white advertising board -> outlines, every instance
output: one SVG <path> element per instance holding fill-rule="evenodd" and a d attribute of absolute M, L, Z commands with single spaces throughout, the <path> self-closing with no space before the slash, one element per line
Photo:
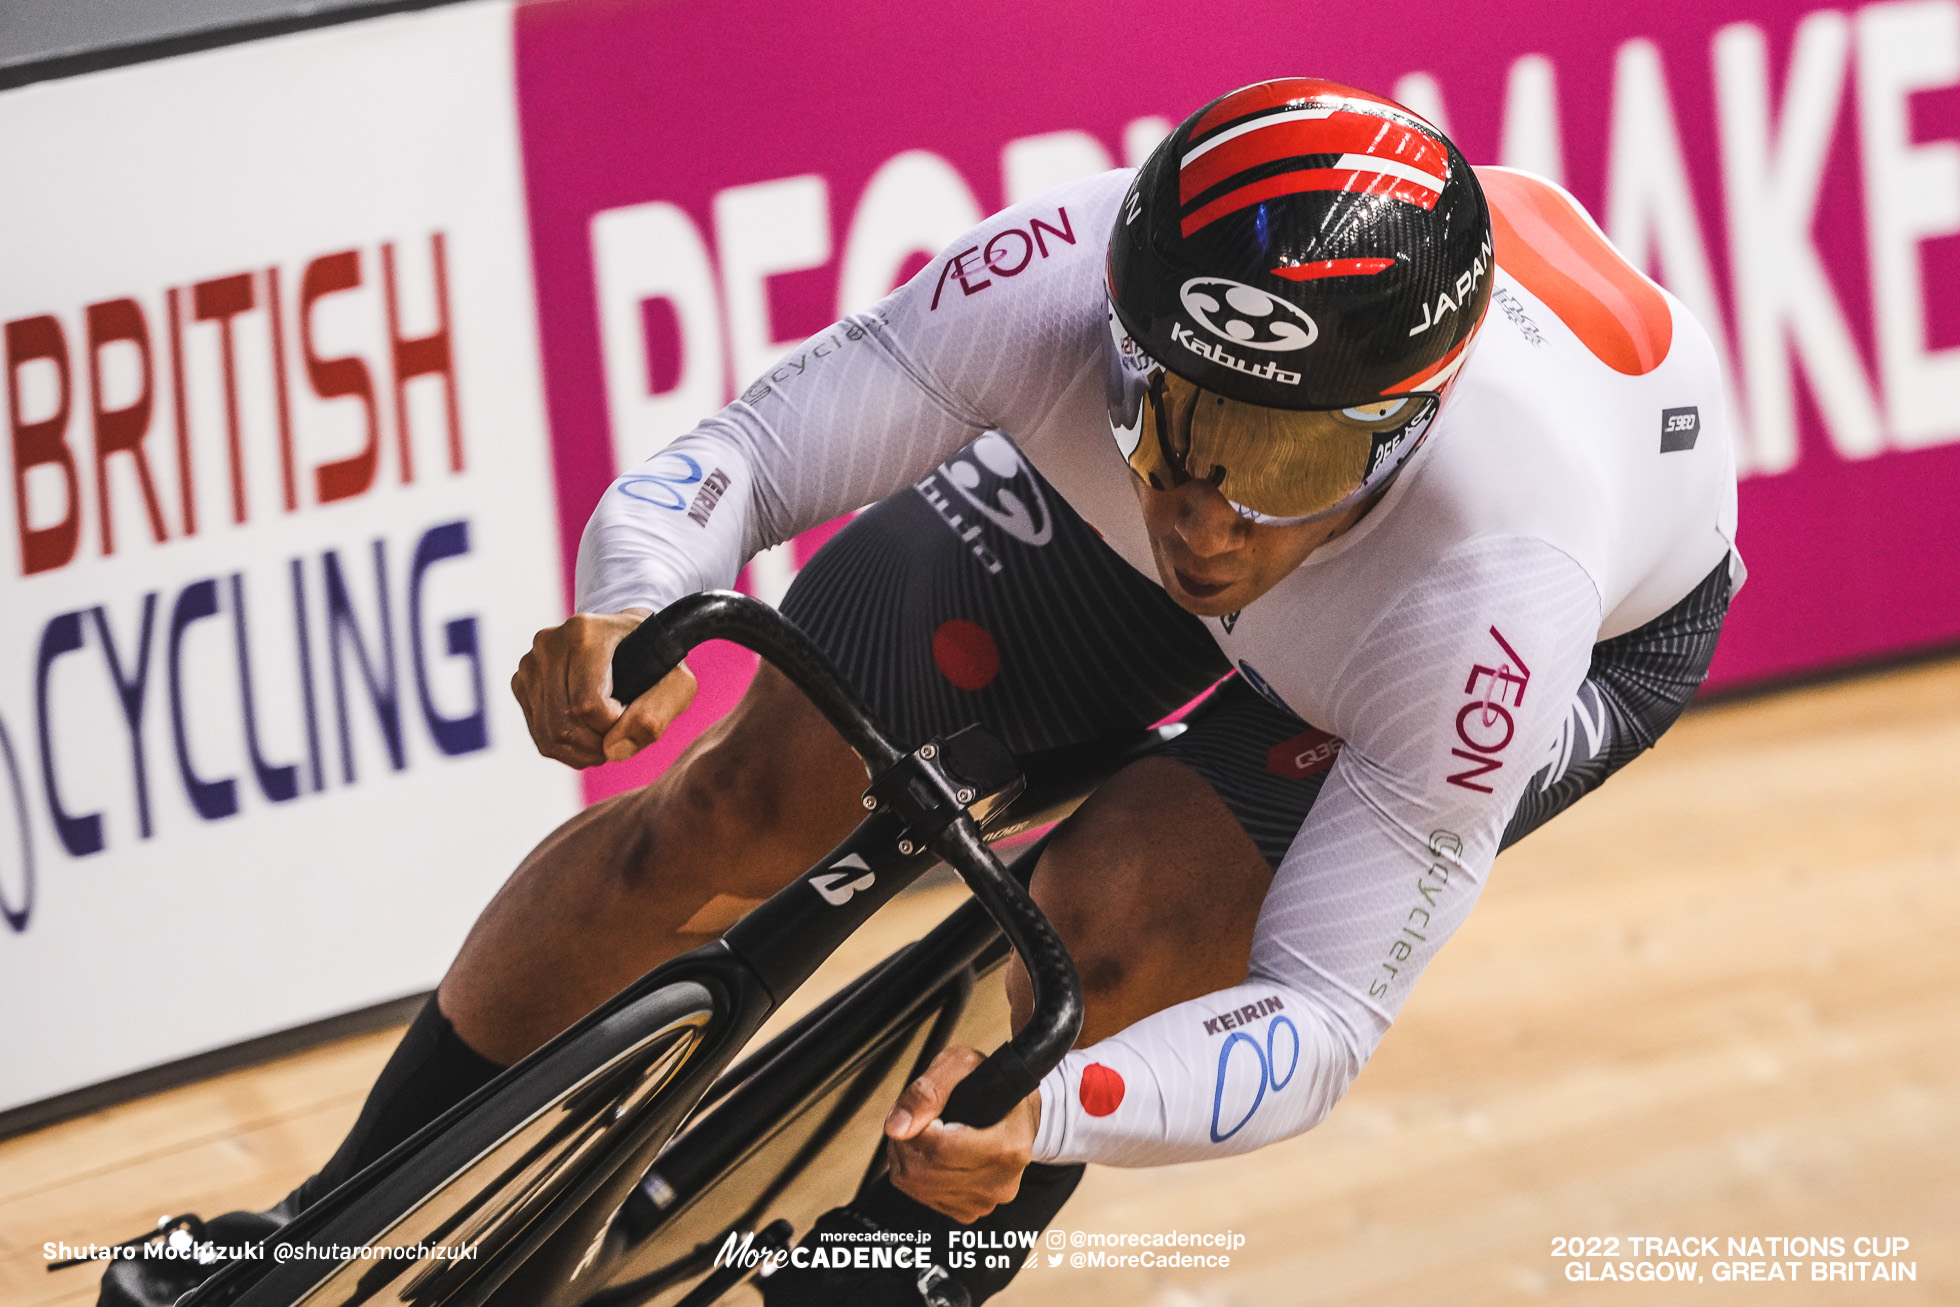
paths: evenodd
<path fill-rule="evenodd" d="M 505 683 L 535 629 L 558 620 L 563 603 L 513 100 L 509 5 L 462 5 L 24 88 L 0 96 L 0 366 L 12 470 L 0 486 L 0 1109 L 434 985 L 479 907 L 525 850 L 580 802 L 574 775 L 536 756 Z"/>

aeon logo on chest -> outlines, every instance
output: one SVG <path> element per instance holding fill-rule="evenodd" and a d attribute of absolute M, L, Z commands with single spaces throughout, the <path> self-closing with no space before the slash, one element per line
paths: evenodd
<path fill-rule="evenodd" d="M 1186 311 L 1209 333 L 1240 347 L 1272 352 L 1291 352 L 1306 348 L 1317 340 L 1318 330 L 1315 321 L 1300 308 L 1265 291 L 1224 278 L 1192 278 L 1180 289 L 1180 300 Z"/>

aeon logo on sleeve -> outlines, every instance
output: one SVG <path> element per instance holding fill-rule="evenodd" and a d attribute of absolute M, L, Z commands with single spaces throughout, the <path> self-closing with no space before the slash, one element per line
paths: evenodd
<path fill-rule="evenodd" d="M 1292 352 L 1308 347 L 1317 339 L 1318 329 L 1313 319 L 1297 306 L 1257 288 L 1223 278 L 1207 277 L 1189 279 L 1179 291 L 1184 310 L 1211 334 L 1238 346 L 1265 351 Z"/>
<path fill-rule="evenodd" d="M 832 907 L 843 907 L 859 891 L 871 888 L 875 884 L 876 876 L 860 854 L 850 854 L 831 866 L 828 871 L 810 876 L 808 883 Z M 863 872 L 854 877 L 851 872 Z"/>
<path fill-rule="evenodd" d="M 1515 735 L 1515 722 L 1511 709 L 1521 706 L 1531 677 L 1530 669 L 1494 624 L 1487 631 L 1504 657 L 1492 659 L 1496 665 L 1473 664 L 1462 693 L 1470 697 L 1455 715 L 1455 734 L 1462 747 L 1452 746 L 1449 753 L 1471 766 L 1446 777 L 1447 783 L 1485 794 L 1493 793 L 1493 787 L 1477 779 L 1502 768 L 1505 760 L 1502 756 Z"/>
<path fill-rule="evenodd" d="M 1031 546 L 1044 546 L 1053 536 L 1053 519 L 1037 476 L 1011 441 L 997 432 L 988 432 L 938 469 L 946 481 L 982 515 L 1021 542 Z"/>

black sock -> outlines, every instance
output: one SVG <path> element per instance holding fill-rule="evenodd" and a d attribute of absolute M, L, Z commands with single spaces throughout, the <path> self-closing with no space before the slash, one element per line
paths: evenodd
<path fill-rule="evenodd" d="M 504 1070 L 469 1047 L 441 1011 L 435 996 L 431 996 L 409 1027 L 372 1088 L 354 1126 L 325 1166 L 271 1210 L 287 1220 L 338 1186 Z"/>
<path fill-rule="evenodd" d="M 977 1305 L 1006 1288 L 1027 1258 L 1035 1253 L 1034 1245 L 1078 1186 L 1086 1168 L 1081 1164 L 1063 1166 L 1031 1163 L 1023 1174 L 1017 1197 L 971 1224 L 963 1224 L 900 1193 L 884 1177 L 867 1187 L 848 1205 L 886 1230 L 931 1230 L 935 1254 L 944 1257 L 949 1245 L 948 1233 L 956 1230 L 973 1232 L 977 1266 L 952 1270 Z M 987 1267 L 988 1245 L 1010 1246 L 1004 1267 Z"/>

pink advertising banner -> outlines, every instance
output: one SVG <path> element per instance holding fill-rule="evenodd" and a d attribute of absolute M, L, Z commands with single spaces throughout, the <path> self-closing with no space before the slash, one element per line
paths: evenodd
<path fill-rule="evenodd" d="M 473 0 L 0 91 L 0 251 L 0 382 L 13 469 L 0 493 L 0 739 L 0 986 L 36 995 L 4 1031 L 0 1110 L 429 986 L 512 857 L 587 802 L 648 779 L 736 700 L 754 665 L 740 650 L 701 651 L 699 705 L 647 756 L 572 777 L 536 754 L 504 683 L 536 628 L 561 620 L 581 528 L 609 481 L 779 366 L 812 334 L 920 272 L 950 295 L 999 293 L 935 260 L 983 215 L 1075 177 L 1140 161 L 1179 118 L 1230 88 L 1277 75 L 1326 75 L 1390 93 L 1445 127 L 1473 162 L 1522 166 L 1564 182 L 1618 244 L 1706 321 L 1724 353 L 1741 437 L 1741 543 L 1751 571 L 1716 659 L 1714 685 L 1739 687 L 1960 640 L 1960 0 L 1896 0 L 1830 10 L 1802 0 L 1592 6 L 1414 0 L 1385 19 L 1379 6 L 1153 3 L 765 6 L 746 0 Z M 72 1037 L 118 1019 L 130 990 L 222 988 L 254 966 L 290 979 L 110 1042 Z M 742 584 L 775 599 L 834 524 L 753 560 Z"/>
<path fill-rule="evenodd" d="M 1713 684 L 1737 685 L 1959 640 L 1960 633 L 1960 59 L 1960 2 L 1912 0 L 1839 10 L 1748 0 L 1617 7 L 1411 3 L 1384 26 L 1380 9 L 1250 2 L 1224 8 L 1090 2 L 1039 8 L 926 0 L 900 8 L 784 6 L 680 0 L 667 4 L 559 3 L 519 8 L 515 25 L 517 90 L 546 394 L 567 569 L 585 518 L 611 476 L 731 397 L 801 339 L 903 281 L 981 214 L 1080 174 L 1137 161 L 1175 121 L 1227 88 L 1278 75 L 1322 75 L 1389 92 L 1444 126 L 1472 161 L 1522 165 L 1564 181 L 1621 247 L 1704 317 L 1725 350 L 1743 437 L 1742 544 L 1751 572 L 1718 655 Z M 747 665 L 735 654 L 702 658 L 704 723 L 738 693 Z M 660 766 L 698 725 L 643 759 L 588 778 L 589 798 L 616 791 Z M 751 566 L 746 583 L 774 594 L 815 542 Z"/>

